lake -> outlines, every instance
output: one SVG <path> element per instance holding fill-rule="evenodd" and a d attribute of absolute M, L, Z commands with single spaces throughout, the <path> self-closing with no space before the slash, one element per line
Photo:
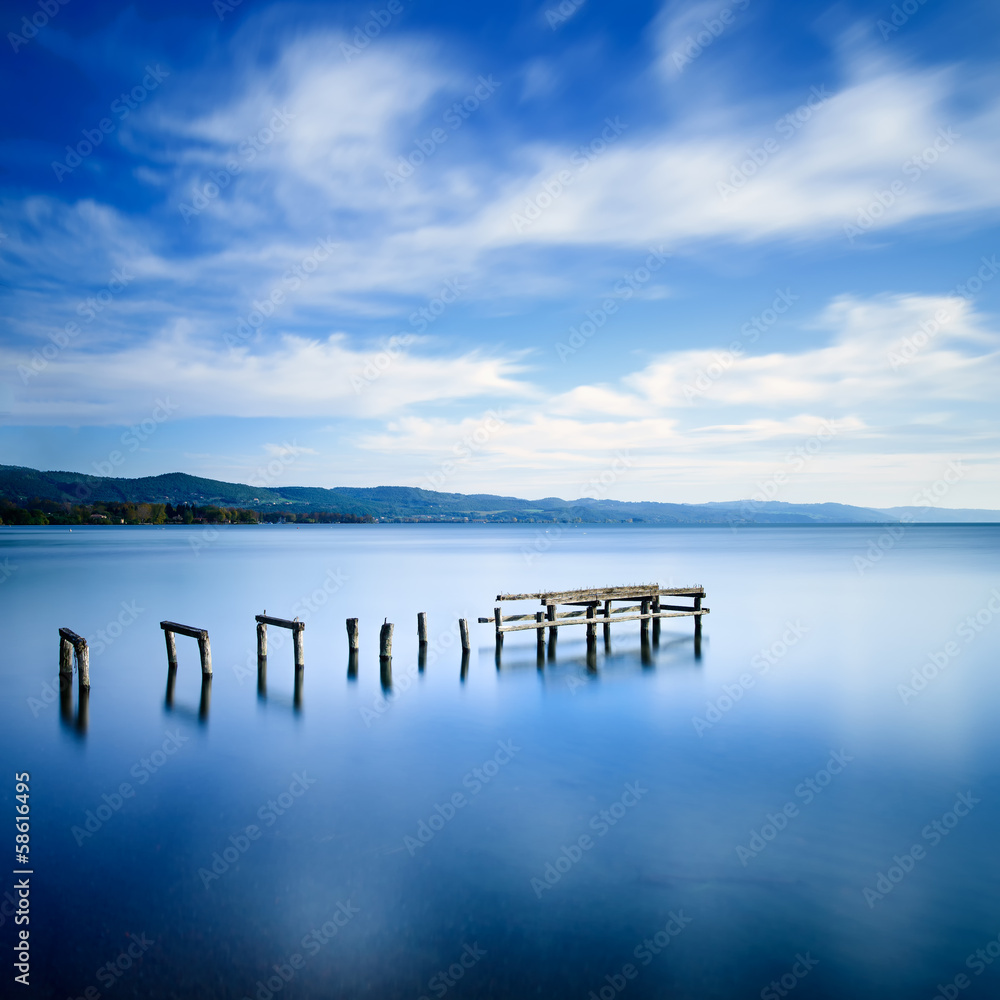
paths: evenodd
<path fill-rule="evenodd" d="M 15 772 L 30 774 L 30 972 L 33 997 L 252 998 L 424 997 L 843 998 L 995 996 L 1000 988 L 1000 681 L 1000 526 L 663 528 L 627 525 L 382 524 L 311 526 L 0 528 L 0 595 L 3 601 L 2 800 L 7 817 L 15 815 Z M 643 657 L 638 622 L 618 626 L 589 669 L 583 628 L 562 630 L 554 659 L 537 664 L 533 632 L 508 634 L 498 668 L 489 616 L 497 594 L 646 582 L 706 587 L 704 640 L 696 653 L 691 618 L 665 620 L 658 646 Z M 59 705 L 57 630 L 66 626 L 91 640 L 90 700 Z M 271 627 L 266 691 L 257 691 L 254 614 L 304 619 L 304 681 L 297 691 L 288 634 Z M 203 692 L 195 640 L 178 635 L 179 668 L 168 705 L 163 618 L 209 629 L 215 678 Z M 391 679 L 379 675 L 378 631 L 384 619 L 396 624 Z M 425 670 L 417 670 L 416 613 L 427 612 L 431 642 Z M 357 676 L 349 676 L 345 618 L 361 619 Z M 456 620 L 470 619 L 473 652 L 463 677 Z M 0 917 L 7 954 L 16 938 L 9 895 Z"/>

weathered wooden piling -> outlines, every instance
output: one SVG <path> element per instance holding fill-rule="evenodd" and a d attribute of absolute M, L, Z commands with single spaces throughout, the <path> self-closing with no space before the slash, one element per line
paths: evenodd
<path fill-rule="evenodd" d="M 544 662 L 545 646 L 545 632 L 541 626 L 536 629 L 536 654 L 540 662 Z M 544 612 L 538 611 L 535 615 L 536 622 L 541 623 L 544 621 Z"/>
<path fill-rule="evenodd" d="M 349 650 L 356 651 L 359 649 L 359 631 L 357 618 L 347 618 L 346 623 L 349 645 Z"/>
<path fill-rule="evenodd" d="M 380 660 L 386 660 L 391 659 L 392 653 L 392 640 L 394 625 L 385 621 L 380 630 L 380 651 L 379 649 Z"/>
<path fill-rule="evenodd" d="M 427 616 L 425 612 L 419 612 L 417 618 L 418 645 L 426 647 L 428 643 Z"/>
<path fill-rule="evenodd" d="M 650 612 L 650 598 L 643 598 L 640 602 L 640 629 L 642 641 L 648 641 L 649 629 L 649 620 L 648 616 Z"/>
<path fill-rule="evenodd" d="M 293 634 L 293 652 L 294 668 L 296 675 L 304 669 L 303 632 L 306 624 L 298 619 L 288 620 L 262 614 L 254 616 L 257 623 L 258 651 L 260 657 L 260 650 L 263 649 L 266 664 L 267 639 L 266 630 L 268 625 L 289 629 Z"/>
<path fill-rule="evenodd" d="M 611 616 L 612 601 L 608 600 L 604 600 L 604 616 L 605 622 L 603 626 L 603 635 L 605 650 L 606 653 L 610 652 L 611 642 L 611 626 L 609 620 Z"/>
<path fill-rule="evenodd" d="M 471 649 L 471 645 L 467 620 L 463 618 L 459 620 L 459 626 L 461 645 L 463 652 L 469 652 Z"/>
<path fill-rule="evenodd" d="M 586 609 L 586 616 L 587 620 L 586 633 L 587 643 L 588 647 L 596 644 L 596 608 L 594 604 L 589 604 Z"/>
<path fill-rule="evenodd" d="M 658 647 L 660 638 L 661 620 L 655 616 L 652 620 L 652 640 L 654 647 Z M 661 608 L 659 595 L 655 595 L 652 600 L 652 611 L 654 615 L 660 614 Z"/>
<path fill-rule="evenodd" d="M 358 659 L 359 655 L 358 650 L 352 648 L 349 652 L 347 675 L 349 680 L 356 680 L 358 673 Z"/>
<path fill-rule="evenodd" d="M 72 677 L 73 667 L 73 643 L 62 635 L 60 629 L 60 675 Z"/>
<path fill-rule="evenodd" d="M 176 671 L 178 663 L 175 637 L 173 632 L 164 629 L 164 633 L 168 663 L 168 670 L 172 670 Z"/>
<path fill-rule="evenodd" d="M 72 674 L 73 655 L 75 654 L 79 688 L 90 688 L 89 669 L 89 647 L 86 639 L 67 628 L 60 628 L 60 674 Z"/>
<path fill-rule="evenodd" d="M 168 663 L 168 669 L 175 671 L 177 667 L 177 655 L 174 634 L 179 634 L 194 638 L 198 641 L 202 674 L 206 676 L 212 676 L 212 663 L 208 630 L 184 625 L 168 621 L 161 621 L 160 626 L 166 636 Z"/>
<path fill-rule="evenodd" d="M 494 611 L 495 631 L 495 641 L 498 649 L 502 647 L 503 643 L 503 633 L 501 628 L 503 621 L 502 611 L 499 607 L 495 607 Z"/>
<path fill-rule="evenodd" d="M 267 655 L 267 627 L 264 623 L 258 622 L 256 627 L 257 641 L 257 651 L 258 669 L 262 668 L 266 669 Z"/>

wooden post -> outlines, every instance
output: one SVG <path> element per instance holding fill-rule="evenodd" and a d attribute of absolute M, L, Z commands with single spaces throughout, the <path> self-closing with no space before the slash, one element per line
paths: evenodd
<path fill-rule="evenodd" d="M 539 663 L 543 663 L 545 650 L 545 629 L 541 627 L 536 627 L 536 652 Z M 544 613 L 540 611 L 536 612 L 535 619 L 539 626 L 544 620 Z"/>
<path fill-rule="evenodd" d="M 555 621 L 556 615 L 556 606 L 551 604 L 546 606 L 546 616 L 549 621 Z M 555 627 L 549 627 L 549 633 L 550 653 L 554 648 L 557 630 Z"/>
<path fill-rule="evenodd" d="M 303 628 L 297 628 L 293 630 L 293 640 L 294 668 L 296 672 L 300 671 L 304 669 Z"/>
<path fill-rule="evenodd" d="M 89 648 L 86 640 L 81 638 L 76 645 L 77 668 L 79 673 L 78 686 L 82 689 L 90 687 L 89 668 Z"/>
<path fill-rule="evenodd" d="M 380 630 L 380 660 L 386 660 L 391 658 L 392 652 L 392 639 L 394 624 L 385 622 Z"/>
<path fill-rule="evenodd" d="M 349 680 L 355 680 L 358 675 L 358 650 L 352 649 L 349 652 L 348 668 L 347 675 Z"/>
<path fill-rule="evenodd" d="M 660 638 L 660 626 L 661 620 L 655 617 L 652 621 L 652 640 L 654 647 L 658 646 Z M 657 614 L 660 613 L 660 598 L 657 594 L 652 601 L 652 611 Z"/>
<path fill-rule="evenodd" d="M 392 687 L 392 674 L 391 657 L 380 657 L 380 681 L 383 691 L 391 691 Z"/>
<path fill-rule="evenodd" d="M 428 643 L 427 618 L 426 613 L 420 612 L 417 616 L 418 644 L 425 647 Z"/>
<path fill-rule="evenodd" d="M 347 618 L 346 625 L 349 643 L 349 650 L 356 651 L 359 649 L 359 639 L 358 618 Z"/>
<path fill-rule="evenodd" d="M 643 642 L 648 641 L 649 627 L 649 618 L 642 617 L 640 625 L 640 631 Z M 640 606 L 640 613 L 644 616 L 649 613 L 650 601 L 648 598 L 642 598 Z"/>
<path fill-rule="evenodd" d="M 611 600 L 604 600 L 604 613 L 605 623 L 603 627 L 603 634 L 605 649 L 606 653 L 610 652 L 611 638 L 611 628 L 609 620 L 611 613 Z"/>
<path fill-rule="evenodd" d="M 463 649 L 460 668 L 460 679 L 463 683 L 467 678 L 469 665 L 470 655 L 469 651 Z"/>
<path fill-rule="evenodd" d="M 469 652 L 471 648 L 470 638 L 469 634 L 468 623 L 466 619 L 460 619 L 459 624 L 461 643 L 463 652 Z"/>
<path fill-rule="evenodd" d="M 258 670 L 259 672 L 262 668 L 266 670 L 267 652 L 267 625 L 259 622 L 256 627 L 257 635 L 257 654 Z"/>
<path fill-rule="evenodd" d="M 59 670 L 62 684 L 62 678 L 68 676 L 71 680 L 73 671 L 73 647 L 71 642 L 60 634 L 60 666 Z"/>
<path fill-rule="evenodd" d="M 203 676 L 208 677 L 212 677 L 212 664 L 209 638 L 206 630 L 198 639 L 200 657 Z"/>
<path fill-rule="evenodd" d="M 295 711 L 301 710 L 302 704 L 302 696 L 304 673 L 304 669 L 299 668 L 294 671 L 293 692 L 293 707 Z"/>
<path fill-rule="evenodd" d="M 176 670 L 178 665 L 175 637 L 173 631 L 165 630 L 164 633 L 165 638 L 169 670 Z"/>
<path fill-rule="evenodd" d="M 595 614 L 596 608 L 594 604 L 589 604 L 586 609 L 587 627 L 586 635 L 588 648 L 596 643 L 596 625 Z"/>
<path fill-rule="evenodd" d="M 696 658 L 700 658 L 701 654 L 702 626 L 702 616 L 699 614 L 694 616 L 694 650 Z M 694 610 L 700 610 L 702 598 L 699 596 L 694 596 Z"/>
<path fill-rule="evenodd" d="M 495 607 L 494 612 L 496 643 L 498 650 L 503 644 L 503 634 L 501 631 L 501 627 L 503 620 L 502 611 L 500 607 Z"/>

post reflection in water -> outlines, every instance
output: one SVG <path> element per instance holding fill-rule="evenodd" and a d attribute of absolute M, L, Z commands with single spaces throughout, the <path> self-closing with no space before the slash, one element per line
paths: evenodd
<path fill-rule="evenodd" d="M 390 657 L 380 657 L 380 678 L 381 686 L 384 692 L 390 692 L 392 689 L 392 669 Z"/>
<path fill-rule="evenodd" d="M 203 675 L 202 679 L 198 717 L 201 722 L 206 722 L 210 711 L 212 675 Z"/>
<path fill-rule="evenodd" d="M 622 637 L 622 644 L 613 651 L 607 637 L 604 645 L 603 656 L 598 656 L 598 642 L 596 636 L 587 642 L 585 656 L 571 655 L 569 662 L 585 667 L 586 673 L 593 676 L 598 675 L 600 663 L 610 666 L 624 660 L 633 663 L 638 663 L 645 670 L 654 669 L 659 665 L 678 667 L 687 663 L 701 666 L 701 635 L 697 633 L 693 636 L 667 633 L 665 640 L 656 634 L 656 630 L 650 630 L 652 634 L 640 632 L 638 649 Z M 547 649 L 537 644 L 534 662 L 537 671 L 544 674 L 547 665 L 551 668 L 558 663 L 551 639 Z M 531 664 L 527 647 L 515 647 L 513 654 L 509 650 L 506 662 L 508 668 L 521 668 Z M 496 655 L 496 663 L 498 671 L 504 662 L 499 648 Z M 465 679 L 467 666 L 464 658 L 461 678 Z"/>
<path fill-rule="evenodd" d="M 60 675 L 60 720 L 65 727 L 72 730 L 79 736 L 84 736 L 87 732 L 89 725 L 89 687 L 79 687 L 77 708 L 75 714 L 73 708 L 73 694 L 72 675 Z"/>
<path fill-rule="evenodd" d="M 206 723 L 210 714 L 212 674 L 202 674 L 199 705 L 197 715 L 200 722 Z M 175 711 L 175 694 L 177 667 L 168 667 L 168 673 L 165 697 L 165 707 L 168 712 Z M 180 706 L 179 710 L 185 710 L 184 706 Z"/>

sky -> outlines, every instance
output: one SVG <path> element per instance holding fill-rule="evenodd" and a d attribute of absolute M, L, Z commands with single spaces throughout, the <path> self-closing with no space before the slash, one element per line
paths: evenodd
<path fill-rule="evenodd" d="M 128 4 L 98 0 L 7 0 L 0 15 L 4 112 L 0 141 L 0 463 L 130 477 L 175 471 L 264 486 L 417 486 L 451 492 L 697 502 L 750 498 L 892 507 L 927 497 L 945 507 L 1000 507 L 997 392 L 1000 388 L 1000 63 L 1000 7 L 985 0 L 811 3 L 759 0 L 677 2 L 369 0 L 365 4 L 204 0 Z"/>

